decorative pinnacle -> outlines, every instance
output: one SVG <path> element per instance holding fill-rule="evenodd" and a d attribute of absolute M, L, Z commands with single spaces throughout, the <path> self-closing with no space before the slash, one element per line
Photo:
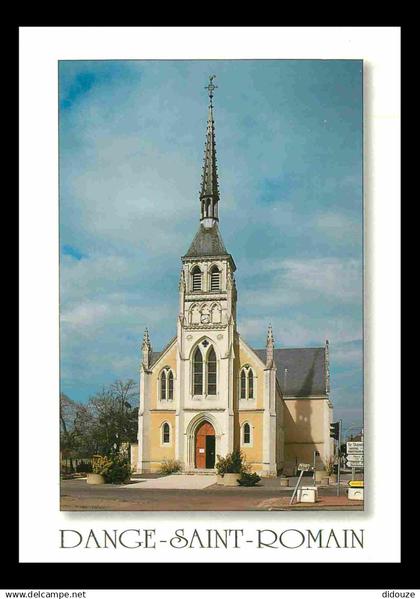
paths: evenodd
<path fill-rule="evenodd" d="M 209 90 L 208 91 L 209 96 L 210 100 L 210 105 L 212 105 L 213 93 L 213 91 L 219 86 L 215 86 L 213 83 L 213 79 L 217 76 L 213 75 L 209 77 L 209 82 L 208 86 L 205 86 L 205 89 Z"/>
<path fill-rule="evenodd" d="M 143 350 L 152 348 L 151 347 L 151 346 L 148 329 L 146 326 L 143 338 L 142 347 Z"/>
<path fill-rule="evenodd" d="M 268 327 L 267 339 L 266 346 L 266 367 L 269 368 L 273 368 L 274 366 L 274 340 L 272 328 L 271 323 L 270 323 Z"/>
<path fill-rule="evenodd" d="M 274 347 L 274 339 L 272 327 L 271 323 L 269 323 L 267 337 L 267 345 L 273 345 Z"/>
<path fill-rule="evenodd" d="M 183 290 L 185 287 L 185 279 L 184 270 L 181 270 L 180 278 L 179 283 L 179 290 Z"/>

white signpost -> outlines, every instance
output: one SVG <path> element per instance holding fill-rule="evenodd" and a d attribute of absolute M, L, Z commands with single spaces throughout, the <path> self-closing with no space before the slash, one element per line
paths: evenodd
<path fill-rule="evenodd" d="M 364 443 L 362 442 L 347 442 L 347 454 L 363 454 L 364 450 Z"/>
<path fill-rule="evenodd" d="M 300 463 L 297 468 L 300 473 L 298 480 L 294 489 L 289 505 L 291 505 L 293 501 L 301 481 L 303 474 L 305 471 L 309 471 L 311 469 L 311 465 L 310 464 L 306 464 Z"/>
<path fill-rule="evenodd" d="M 364 466 L 363 458 L 362 460 L 355 461 L 357 460 L 348 460 L 348 457 L 347 459 L 347 467 L 352 468 L 363 468 Z"/>
<path fill-rule="evenodd" d="M 354 479 L 355 473 L 355 468 L 364 468 L 364 446 L 363 442 L 347 442 L 347 462 L 346 466 L 352 468 L 352 479 Z"/>
<path fill-rule="evenodd" d="M 351 461 L 356 462 L 363 462 L 364 458 L 363 454 L 359 454 L 355 455 L 356 454 L 350 454 L 352 455 L 347 455 L 347 460 L 351 462 Z"/>

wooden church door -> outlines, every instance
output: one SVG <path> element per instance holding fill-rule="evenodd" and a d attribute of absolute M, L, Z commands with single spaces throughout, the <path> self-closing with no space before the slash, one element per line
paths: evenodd
<path fill-rule="evenodd" d="M 195 451 L 195 465 L 197 469 L 209 469 L 214 468 L 215 462 L 215 432 L 213 426 L 205 420 L 199 427 L 196 432 Z"/>

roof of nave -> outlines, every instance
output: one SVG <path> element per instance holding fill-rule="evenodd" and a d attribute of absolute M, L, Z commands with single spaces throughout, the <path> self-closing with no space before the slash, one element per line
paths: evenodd
<path fill-rule="evenodd" d="M 326 374 L 325 351 L 325 347 L 318 347 L 316 348 L 286 348 L 274 349 L 274 358 L 277 369 L 277 377 L 284 396 L 306 397 L 326 394 Z M 157 361 L 170 347 L 177 338 L 173 337 L 161 352 L 152 352 L 151 361 L 152 367 Z M 266 356 L 266 349 L 254 349 L 252 350 L 265 364 Z"/>
<path fill-rule="evenodd" d="M 277 370 L 277 377 L 284 396 L 307 397 L 313 395 L 326 395 L 326 374 L 325 351 L 325 347 L 318 347 L 316 348 L 286 348 L 274 349 L 274 358 Z M 266 349 L 253 350 L 261 360 L 265 362 L 266 356 Z"/>
<path fill-rule="evenodd" d="M 162 355 L 166 352 L 177 338 L 176 336 L 171 339 L 163 349 L 162 351 L 158 352 L 152 352 L 151 355 L 151 360 L 150 367 L 152 367 L 157 361 L 160 357 Z"/>

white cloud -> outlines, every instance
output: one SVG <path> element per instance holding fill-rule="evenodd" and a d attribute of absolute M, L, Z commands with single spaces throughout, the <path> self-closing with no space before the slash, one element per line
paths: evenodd
<path fill-rule="evenodd" d="M 313 225 L 317 231 L 318 234 L 327 236 L 331 240 L 340 245 L 344 244 L 348 245 L 353 241 L 359 245 L 361 243 L 362 229 L 361 219 L 354 216 L 347 215 L 339 212 L 326 212 L 315 215 Z"/>
<path fill-rule="evenodd" d="M 326 305 L 332 302 L 360 305 L 362 278 L 360 261 L 350 258 L 309 258 L 305 259 L 265 260 L 249 265 L 246 272 L 247 276 L 266 275 L 263 280 L 256 284 L 252 290 L 245 293 L 240 301 L 256 308 L 267 309 L 271 307 L 289 306 L 316 301 L 322 302 Z"/>
<path fill-rule="evenodd" d="M 360 339 L 359 341 L 353 344 L 349 345 L 342 345 L 332 346 L 331 351 L 331 358 L 336 364 L 345 365 L 351 365 L 355 364 L 360 365 L 362 364 L 363 356 L 362 340 Z"/>
<path fill-rule="evenodd" d="M 330 258 L 316 258 L 305 260 L 284 260 L 282 267 L 283 272 L 280 273 L 281 281 L 293 288 L 300 288 L 305 291 L 341 301 L 360 301 L 361 297 L 361 273 L 360 262 L 354 259 Z"/>
<path fill-rule="evenodd" d="M 328 338 L 332 348 L 340 344 L 361 340 L 361 327 L 357 320 L 344 316 L 332 320 L 329 316 L 313 318 L 303 313 L 299 319 L 279 312 L 268 318 L 249 318 L 239 319 L 238 326 L 240 334 L 256 348 L 264 347 L 268 323 L 271 322 L 277 347 L 301 347 L 319 345 L 323 345 Z M 343 361 L 345 354 L 344 349 L 337 359 Z"/>

